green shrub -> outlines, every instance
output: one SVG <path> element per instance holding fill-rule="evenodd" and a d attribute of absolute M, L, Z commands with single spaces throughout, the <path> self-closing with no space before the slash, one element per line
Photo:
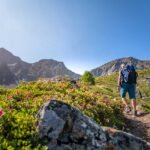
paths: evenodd
<path fill-rule="evenodd" d="M 81 76 L 81 80 L 83 83 L 87 83 L 93 85 L 95 84 L 95 79 L 92 73 L 88 71 L 85 71 L 82 77 Z"/>

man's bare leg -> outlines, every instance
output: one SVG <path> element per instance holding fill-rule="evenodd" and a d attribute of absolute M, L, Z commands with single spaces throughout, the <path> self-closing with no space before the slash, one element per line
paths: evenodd
<path fill-rule="evenodd" d="M 141 113 L 137 112 L 136 107 L 136 99 L 131 99 L 131 103 L 133 110 L 133 116 L 136 116 L 141 115 L 139 114 Z"/>
<path fill-rule="evenodd" d="M 123 110 L 127 113 L 129 113 L 131 111 L 128 105 L 127 99 L 126 98 L 122 98 L 122 100 L 125 106 L 125 110 Z"/>
<path fill-rule="evenodd" d="M 126 98 L 122 98 L 122 100 L 126 107 L 128 107 L 128 103 Z"/>
<path fill-rule="evenodd" d="M 135 110 L 136 112 L 136 99 L 131 99 L 131 104 L 134 112 Z"/>

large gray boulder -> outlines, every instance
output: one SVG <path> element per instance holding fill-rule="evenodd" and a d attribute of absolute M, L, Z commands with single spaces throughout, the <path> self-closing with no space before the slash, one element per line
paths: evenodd
<path fill-rule="evenodd" d="M 82 114 L 78 109 L 67 104 L 61 101 L 53 100 L 51 100 L 42 105 L 37 115 L 39 119 L 38 127 L 39 131 L 39 136 L 42 140 L 46 140 L 48 144 L 47 145 L 49 150 L 101 150 L 105 149 L 114 150 L 150 150 L 150 144 L 145 141 L 130 134 L 120 131 L 114 129 L 101 127 L 88 117 Z"/>

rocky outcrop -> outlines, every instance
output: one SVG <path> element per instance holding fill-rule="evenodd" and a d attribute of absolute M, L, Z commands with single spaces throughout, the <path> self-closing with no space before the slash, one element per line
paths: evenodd
<path fill-rule="evenodd" d="M 112 148 L 114 150 L 150 150 L 150 143 L 147 142 L 129 133 L 128 133 L 121 131 L 111 128 L 107 127 L 103 127 L 103 129 L 105 132 L 107 136 L 108 142 L 108 147 Z"/>
<path fill-rule="evenodd" d="M 72 107 L 69 105 L 61 101 L 53 100 L 51 100 L 42 105 L 37 115 L 37 116 L 39 120 L 38 126 L 39 132 L 39 137 L 43 140 L 48 141 L 47 144 L 49 150 L 150 150 L 150 144 L 145 141 L 130 134 L 110 128 L 106 128 L 102 127 L 97 124 L 91 119 L 88 117 L 84 115 L 76 108 Z"/>
<path fill-rule="evenodd" d="M 92 70 L 91 71 L 94 76 L 100 76 L 109 75 L 113 73 L 114 72 L 118 72 L 120 68 L 121 64 L 129 64 L 129 65 L 131 64 L 135 66 L 137 70 L 138 69 L 141 70 L 145 69 L 149 69 L 150 67 L 150 60 L 139 60 L 135 58 L 131 57 L 126 57 L 128 58 L 123 58 L 114 60 L 107 63 L 99 67 Z"/>

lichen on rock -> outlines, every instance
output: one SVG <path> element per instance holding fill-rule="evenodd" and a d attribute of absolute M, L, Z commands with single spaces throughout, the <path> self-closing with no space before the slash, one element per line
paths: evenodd
<path fill-rule="evenodd" d="M 39 120 L 38 126 L 39 132 L 39 136 L 42 140 L 46 139 L 48 141 L 47 144 L 49 150 L 101 150 L 105 149 L 124 150 L 150 150 L 150 144 L 147 142 L 130 134 L 110 128 L 105 128 L 98 125 L 95 121 L 84 115 L 83 115 L 81 111 L 76 108 L 69 105 L 61 101 L 53 100 L 51 100 L 42 105 L 37 115 Z"/>

